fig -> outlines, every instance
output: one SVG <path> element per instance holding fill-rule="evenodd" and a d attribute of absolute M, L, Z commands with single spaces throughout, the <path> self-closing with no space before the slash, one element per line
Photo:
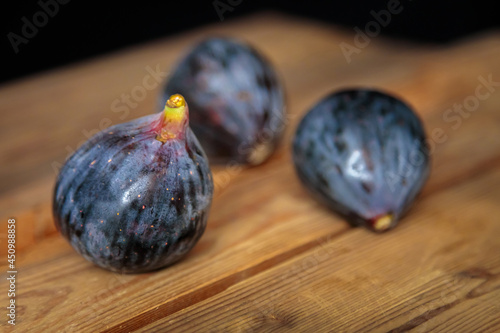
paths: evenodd
<path fill-rule="evenodd" d="M 204 232 L 213 195 L 213 182 L 207 159 L 197 139 L 188 126 L 188 107 L 182 95 L 173 95 L 167 101 L 163 112 L 147 116 L 111 127 L 97 134 L 84 144 L 69 158 L 61 169 L 56 182 L 53 200 L 53 213 L 56 227 L 76 251 L 88 260 L 105 269 L 122 273 L 139 273 L 155 270 L 174 263 L 190 251 Z"/>
<path fill-rule="evenodd" d="M 410 107 L 396 98 L 379 91 L 366 89 L 350 89 L 331 94 L 322 100 L 305 115 L 298 126 L 293 142 L 293 159 L 296 171 L 301 181 L 319 200 L 344 217 L 354 226 L 363 226 L 373 231 L 384 231 L 393 228 L 411 205 L 429 176 L 429 152 L 422 123 Z"/>
<path fill-rule="evenodd" d="M 217 164 L 232 163 L 255 165 L 262 163 L 272 154 L 276 147 L 285 127 L 285 111 L 284 92 L 277 75 L 268 61 L 249 45 L 231 38 L 213 37 L 202 41 L 193 48 L 180 62 L 164 87 L 164 93 L 160 100 L 162 104 L 174 91 L 183 94 L 190 103 L 190 126 L 200 141 L 211 163 Z"/>

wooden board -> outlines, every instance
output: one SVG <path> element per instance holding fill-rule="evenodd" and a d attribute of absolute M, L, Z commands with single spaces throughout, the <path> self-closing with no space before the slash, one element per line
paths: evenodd
<path fill-rule="evenodd" d="M 484 87 L 483 80 L 500 81 L 500 32 L 489 32 L 443 47 L 410 44 L 376 37 L 347 63 L 339 45 L 343 42 L 354 45 L 354 32 L 318 23 L 270 13 L 266 13 L 227 23 L 219 24 L 0 86 L 2 129 L 0 133 L 1 178 L 0 199 L 1 307 L 7 306 L 7 219 L 13 217 L 17 222 L 17 325 L 9 328 L 4 315 L 0 327 L 14 331 L 87 332 L 173 331 L 214 332 L 322 331 L 345 332 L 470 332 L 474 331 L 499 332 L 500 320 L 500 82 Z M 248 40 L 274 63 L 287 89 L 288 112 L 286 136 L 279 150 L 263 165 L 253 168 L 214 167 L 216 193 L 206 232 L 192 252 L 180 263 L 158 272 L 139 275 L 120 275 L 101 270 L 77 255 L 54 229 L 51 213 L 51 194 L 57 169 L 71 151 L 97 129 L 155 112 L 159 89 L 169 70 L 192 43 L 212 33 L 236 36 Z M 290 139 L 302 115 L 323 96 L 337 88 L 367 86 L 391 91 L 408 101 L 422 117 L 432 145 L 432 174 L 415 206 L 394 231 L 380 235 L 351 227 L 312 199 L 295 176 L 290 154 Z M 148 90 L 143 100 L 134 100 L 127 113 L 115 112 L 122 94 L 129 94 L 143 85 L 146 76 L 150 86 L 156 82 L 150 71 L 160 72 L 155 89 Z M 465 103 L 468 108 L 450 122 L 448 109 Z"/>

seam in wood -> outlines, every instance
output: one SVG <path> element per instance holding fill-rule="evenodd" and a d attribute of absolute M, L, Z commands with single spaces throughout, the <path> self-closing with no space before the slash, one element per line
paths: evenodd
<path fill-rule="evenodd" d="M 238 272 L 188 293 L 183 294 L 176 298 L 139 314 L 134 317 L 103 331 L 107 333 L 116 332 L 129 332 L 141 328 L 167 316 L 221 293 L 230 287 L 260 273 L 292 259 L 297 256 L 322 244 L 347 233 L 354 229 L 347 228 L 340 231 L 315 239 L 295 248 L 268 259 L 253 266 Z"/>
<path fill-rule="evenodd" d="M 321 237 L 269 259 L 254 266 L 233 274 L 206 286 L 188 293 L 161 305 L 157 306 L 121 323 L 103 331 L 104 332 L 118 332 L 136 330 L 172 314 L 216 295 L 236 284 L 276 266 L 318 246 L 326 240 L 330 241 L 332 236 L 336 238 L 356 229 L 352 228 L 348 228 L 336 233 Z M 467 173 L 461 178 L 459 182 L 453 181 L 446 182 L 443 186 L 433 188 L 429 191 L 426 191 L 424 197 L 439 193 L 472 180 L 488 171 L 500 163 L 500 155 L 483 163 L 473 171 Z M 429 311 L 414 319 L 410 322 L 391 331 L 393 333 L 402 332 L 416 327 L 427 320 L 456 305 L 457 301 Z"/>

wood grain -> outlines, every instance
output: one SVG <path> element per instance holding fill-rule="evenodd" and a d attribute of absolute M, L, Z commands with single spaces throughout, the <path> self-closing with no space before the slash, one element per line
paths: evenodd
<path fill-rule="evenodd" d="M 474 95 L 482 77 L 500 81 L 500 32 L 482 35 L 445 47 L 417 46 L 376 38 L 347 64 L 338 43 L 352 43 L 353 33 L 325 25 L 272 14 L 260 14 L 243 20 L 220 24 L 47 73 L 0 87 L 2 126 L 0 133 L 1 178 L 0 199 L 0 235 L 6 235 L 6 218 L 15 217 L 18 222 L 18 323 L 13 330 L 80 332 L 179 331 L 371 331 L 375 332 L 436 331 L 500 331 L 500 251 L 499 208 L 500 124 L 500 86 L 493 86 L 488 96 L 457 125 L 443 118 L 448 109 Z M 51 193 L 55 177 L 54 164 L 63 163 L 68 151 L 76 148 L 88 132 L 98 129 L 105 118 L 114 124 L 153 112 L 160 84 L 124 116 L 113 111 L 112 102 L 141 85 L 150 68 L 168 72 L 187 47 L 204 36 L 216 33 L 237 36 L 251 42 L 275 64 L 287 89 L 289 115 L 285 138 L 279 151 L 264 165 L 254 168 L 214 168 L 216 192 L 207 230 L 199 243 L 184 261 L 159 272 L 139 275 L 119 275 L 99 269 L 78 256 L 54 230 L 51 214 Z M 414 208 L 395 230 L 381 236 L 349 227 L 344 221 L 311 199 L 296 177 L 290 160 L 289 141 L 303 113 L 333 89 L 359 85 L 376 87 L 396 93 L 413 105 L 423 120 L 433 145 L 432 175 Z M 2 256 L 6 252 L 5 238 L 0 238 Z M 1 275 L 0 290 L 6 290 L 5 276 Z M 6 261 L 0 262 L 0 272 L 6 272 Z M 438 128 L 440 140 L 431 139 Z"/>
<path fill-rule="evenodd" d="M 346 331 L 405 332 L 412 330 L 423 332 L 435 331 L 464 332 L 485 331 L 496 332 L 500 325 L 500 257 L 490 253 L 500 253 L 500 244 L 491 242 L 500 234 L 500 223 L 490 223 L 490 213 L 500 213 L 497 203 L 500 199 L 500 171 L 496 170 L 459 186 L 441 192 L 422 200 L 412 215 L 412 223 L 380 237 L 358 230 L 343 233 L 306 252 L 242 282 L 210 298 L 146 326 L 140 331 L 178 331 L 195 330 L 207 332 L 234 331 L 252 331 L 265 332 L 277 330 L 300 332 L 308 331 L 312 327 L 320 327 L 327 331 L 342 332 Z M 457 209 L 436 212 L 435 201 Z"/>

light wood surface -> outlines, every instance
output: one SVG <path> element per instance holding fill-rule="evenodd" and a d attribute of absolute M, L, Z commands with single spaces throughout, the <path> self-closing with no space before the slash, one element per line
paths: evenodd
<path fill-rule="evenodd" d="M 0 110 L 3 124 L 0 133 L 1 182 L 0 199 L 1 307 L 7 306 L 6 220 L 13 216 L 17 222 L 17 326 L 8 328 L 4 313 L 0 325 L 2 331 L 65 332 L 172 332 L 260 332 L 279 331 L 302 332 L 500 332 L 500 84 L 479 91 L 490 94 L 462 118 L 459 127 L 443 118 L 448 108 L 471 101 L 482 78 L 500 82 L 500 32 L 484 33 L 444 47 L 417 45 L 376 37 L 347 63 L 338 44 L 344 42 L 353 44 L 354 31 L 268 12 L 233 22 L 229 21 L 0 86 Z M 160 84 L 126 114 L 114 112 L 113 102 L 142 84 L 150 68 L 167 72 L 193 43 L 210 34 L 222 34 L 245 38 L 273 62 L 287 89 L 288 112 L 286 136 L 279 150 L 263 165 L 253 168 L 213 168 L 216 192 L 206 232 L 192 252 L 180 263 L 158 272 L 139 275 L 119 275 L 97 268 L 75 253 L 54 228 L 51 213 L 51 196 L 58 165 L 94 130 L 155 112 Z M 408 101 L 422 118 L 430 138 L 441 129 L 446 139 L 433 139 L 432 174 L 416 204 L 395 230 L 379 235 L 349 225 L 313 200 L 295 176 L 290 154 L 290 141 L 300 117 L 323 96 L 337 88 L 367 86 L 388 90 Z"/>

